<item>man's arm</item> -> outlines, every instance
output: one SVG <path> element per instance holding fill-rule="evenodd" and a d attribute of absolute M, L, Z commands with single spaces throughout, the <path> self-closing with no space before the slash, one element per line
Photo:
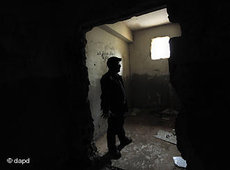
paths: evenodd
<path fill-rule="evenodd" d="M 123 92 L 124 98 L 124 108 L 123 108 L 125 112 L 128 112 L 128 107 L 127 98 L 125 90 L 124 83 L 122 78 L 123 77 L 119 75 L 119 77 L 121 84 L 122 88 L 121 86 Z"/>

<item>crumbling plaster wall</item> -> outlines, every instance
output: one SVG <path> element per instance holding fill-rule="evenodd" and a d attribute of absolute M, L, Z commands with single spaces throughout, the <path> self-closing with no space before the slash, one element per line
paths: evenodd
<path fill-rule="evenodd" d="M 100 105 L 101 101 L 100 97 L 101 93 L 101 89 L 100 80 L 103 74 L 104 74 L 109 70 L 106 63 L 108 58 L 112 56 L 116 56 L 122 58 L 121 66 L 121 71 L 119 74 L 123 77 L 126 90 L 128 95 L 129 73 L 129 51 L 127 42 L 113 35 L 99 27 L 94 27 L 91 31 L 87 32 L 86 37 L 87 41 L 86 50 L 86 58 L 87 56 L 86 64 L 88 68 L 89 79 L 90 81 L 89 92 L 88 96 L 89 96 L 91 112 L 94 120 L 94 127 L 95 125 L 94 135 L 95 139 L 97 138 L 105 132 L 107 128 L 107 121 L 101 117 L 102 111 Z"/>
<path fill-rule="evenodd" d="M 89 166 L 89 158 L 93 150 L 92 146 L 93 136 L 93 124 L 88 102 L 87 98 L 89 81 L 85 64 L 85 55 L 84 48 L 85 42 L 84 32 L 81 27 L 76 25 L 76 17 L 65 9 L 70 9 L 59 4 L 42 3 L 39 5 L 28 4 L 26 5 L 14 3 L 5 6 L 1 4 L 1 24 L 0 31 L 1 35 L 0 42 L 0 50 L 1 56 L 0 63 L 1 69 L 0 73 L 1 111 L 0 125 L 1 141 L 0 149 L 1 153 L 0 159 L 2 170 L 26 168 L 35 170 L 42 169 L 66 169 L 76 168 L 80 166 Z M 17 164 L 8 164 L 6 158 L 19 159 L 26 159 L 30 158 L 30 163 L 25 165 Z"/>
<path fill-rule="evenodd" d="M 180 36 L 181 34 L 180 26 L 177 24 L 167 24 L 150 28 L 133 32 L 134 40 L 129 46 L 130 48 L 130 60 L 131 80 L 131 84 L 132 95 L 131 99 L 132 107 L 143 108 L 153 108 L 157 110 L 162 109 L 171 108 L 177 108 L 179 103 L 177 97 L 174 92 L 169 81 L 168 59 L 164 59 L 154 60 L 151 59 L 151 41 L 153 38 L 165 36 L 174 37 Z"/>
<path fill-rule="evenodd" d="M 229 97 L 230 93 L 229 86 L 229 80 L 225 82 L 229 66 L 229 54 L 228 50 L 230 43 L 226 38 L 230 35 L 229 27 L 230 23 L 228 16 L 229 6 L 226 1 L 217 2 L 213 1 L 209 1 L 209 3 L 201 3 L 197 0 L 187 2 L 172 0 L 168 2 L 168 10 L 170 21 L 176 23 L 180 23 L 182 32 L 182 37 L 173 38 L 170 40 L 171 52 L 171 57 L 169 61 L 170 80 L 178 95 L 182 103 L 182 109 L 178 115 L 176 123 L 177 145 L 182 155 L 186 160 L 188 165 L 186 169 L 191 170 L 206 170 L 210 169 L 214 170 L 225 169 L 228 165 L 228 157 L 220 157 L 214 155 L 220 155 L 224 153 L 229 153 L 228 141 L 221 137 L 229 133 L 228 126 L 230 120 L 225 118 L 229 113 Z"/>

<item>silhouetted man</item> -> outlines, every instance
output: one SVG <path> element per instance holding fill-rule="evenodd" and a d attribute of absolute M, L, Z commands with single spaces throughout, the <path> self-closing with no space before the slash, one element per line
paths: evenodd
<path fill-rule="evenodd" d="M 117 134 L 120 141 L 119 149 L 120 148 L 122 148 L 132 142 L 132 140 L 125 136 L 125 132 L 123 127 L 124 123 L 124 114 L 128 111 L 126 94 L 125 93 L 124 86 L 122 78 L 118 73 L 120 72 L 120 68 L 121 66 L 119 62 L 121 61 L 121 58 L 114 57 L 110 57 L 107 62 L 107 67 L 108 65 L 109 71 L 101 77 L 101 88 L 102 92 L 101 97 L 101 108 L 103 112 L 102 115 L 103 118 L 108 118 L 107 140 L 107 144 L 109 152 L 111 159 L 117 159 L 121 157 L 121 155 L 119 150 L 116 146 L 116 136 Z"/>

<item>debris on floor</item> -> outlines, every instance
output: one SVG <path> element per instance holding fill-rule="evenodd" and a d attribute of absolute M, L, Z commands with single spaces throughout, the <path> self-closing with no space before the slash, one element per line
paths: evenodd
<path fill-rule="evenodd" d="M 176 138 L 175 134 L 167 131 L 161 130 L 159 130 L 157 134 L 158 135 L 154 135 L 156 138 L 166 141 L 173 144 L 177 144 Z"/>
<path fill-rule="evenodd" d="M 177 115 L 178 113 L 178 111 L 173 109 L 166 109 L 162 111 L 161 110 L 161 114 L 168 115 Z"/>
<path fill-rule="evenodd" d="M 116 167 L 109 165 L 106 167 L 105 167 L 102 169 L 100 170 L 124 170 L 124 169 Z"/>
<path fill-rule="evenodd" d="M 175 165 L 181 168 L 186 168 L 187 166 L 186 160 L 185 160 L 180 156 L 177 156 L 173 157 L 173 158 Z"/>

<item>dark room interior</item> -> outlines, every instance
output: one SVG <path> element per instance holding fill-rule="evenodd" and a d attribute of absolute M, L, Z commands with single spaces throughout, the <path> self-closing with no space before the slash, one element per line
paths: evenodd
<path fill-rule="evenodd" d="M 227 50 L 229 46 L 230 21 L 228 17 L 229 6 L 227 1 L 211 1 L 202 3 L 197 0 L 184 1 L 180 0 L 140 0 L 134 1 L 128 0 L 86 1 L 80 2 L 55 1 L 22 3 L 18 2 L 14 3 L 6 2 L 1 4 L 1 29 L 0 47 L 1 51 L 0 68 L 1 109 L 0 128 L 1 139 L 0 150 L 0 169 L 6 170 L 11 169 L 52 170 L 91 170 L 110 169 L 104 166 L 111 162 L 98 155 L 94 139 L 94 125 L 88 95 L 90 83 L 88 69 L 86 65 L 87 58 L 85 49 L 87 44 L 86 33 L 95 27 L 105 24 L 111 24 L 160 9 L 167 8 L 170 23 L 180 23 L 181 31 L 181 37 L 170 38 L 170 57 L 168 61 L 170 82 L 178 97 L 181 104 L 175 123 L 175 131 L 177 138 L 177 148 L 183 158 L 187 163 L 187 170 L 216 170 L 227 169 L 229 165 L 228 160 L 228 133 L 229 94 L 229 82 L 227 78 L 229 62 L 229 55 Z"/>

